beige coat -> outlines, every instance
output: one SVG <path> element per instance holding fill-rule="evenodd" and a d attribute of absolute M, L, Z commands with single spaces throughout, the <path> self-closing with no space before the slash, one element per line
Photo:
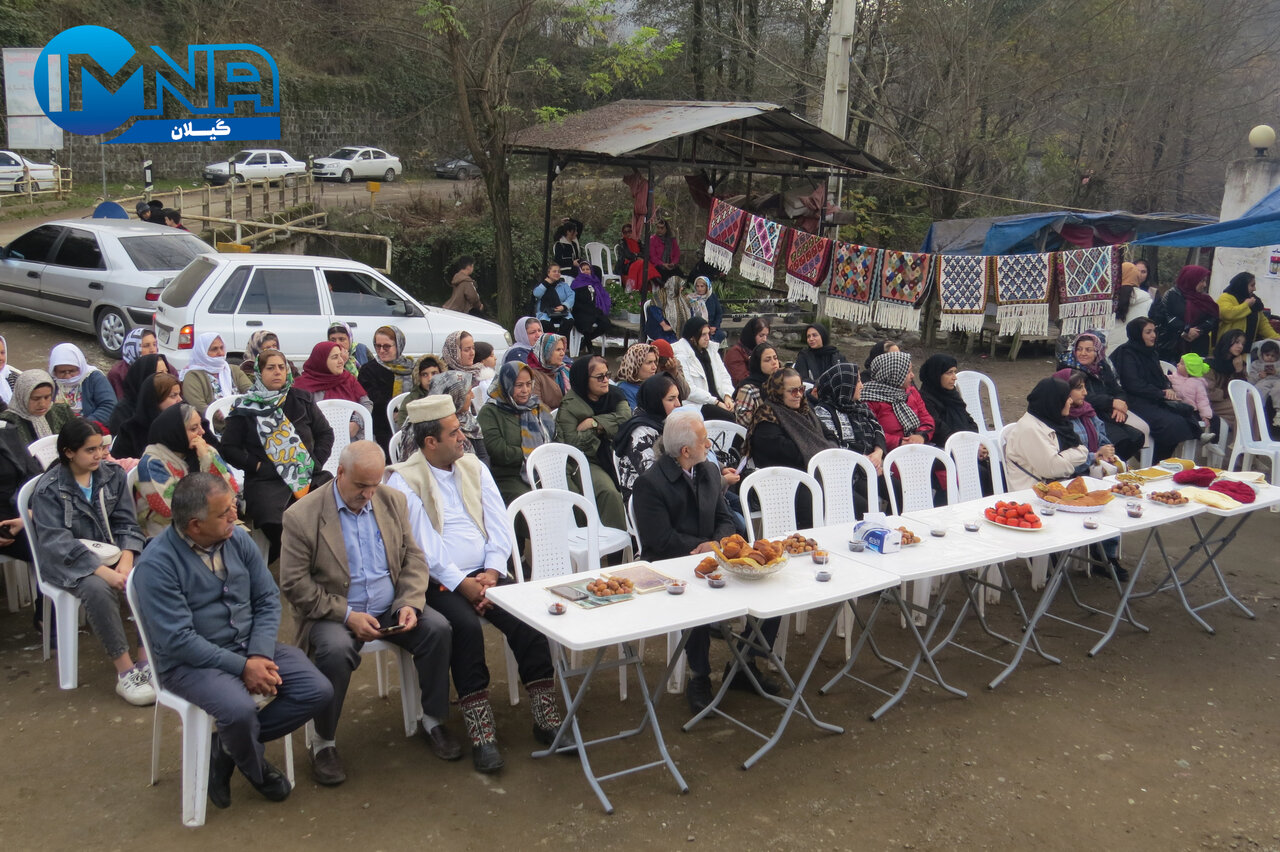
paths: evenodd
<path fill-rule="evenodd" d="M 1089 461 L 1089 452 L 1082 444 L 1059 452 L 1057 435 L 1052 428 L 1028 412 L 1016 424 L 1010 432 L 1005 446 L 1007 485 L 1009 491 L 1030 488 L 1038 481 L 1046 479 L 1060 479 L 1070 476 L 1078 466 Z"/>
<path fill-rule="evenodd" d="M 291 506 L 283 515 L 284 528 L 279 568 L 281 590 L 286 600 L 292 605 L 297 623 L 296 645 L 307 651 L 310 626 L 317 620 L 345 621 L 347 605 L 347 593 L 351 579 L 343 532 L 334 495 L 335 482 L 331 481 Z M 423 553 L 414 539 L 408 519 L 406 496 L 392 488 L 380 485 L 372 501 L 373 510 L 386 552 L 389 572 L 395 591 L 392 613 L 408 605 L 419 612 L 424 609 L 429 570 Z"/>

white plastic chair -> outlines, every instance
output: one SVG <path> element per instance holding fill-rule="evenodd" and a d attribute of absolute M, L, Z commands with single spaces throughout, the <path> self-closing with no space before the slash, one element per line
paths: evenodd
<path fill-rule="evenodd" d="M 705 421 L 707 436 L 712 445 L 712 449 L 718 460 L 724 463 L 732 446 L 736 441 L 741 447 L 747 436 L 747 429 L 736 422 L 723 420 L 712 419 Z"/>
<path fill-rule="evenodd" d="M 598 267 L 602 270 L 602 282 L 607 284 L 611 281 L 622 281 L 621 277 L 615 273 L 614 266 L 613 252 L 606 244 L 594 241 L 587 243 L 584 247 L 591 265 Z"/>
<path fill-rule="evenodd" d="M 956 388 L 960 393 L 970 414 L 982 432 L 999 432 L 1004 428 L 995 384 L 988 375 L 976 371 L 959 371 L 956 376 Z M 990 422 L 982 398 L 984 390 L 989 400 L 990 410 Z"/>
<path fill-rule="evenodd" d="M 957 494 L 959 490 L 956 467 L 950 455 L 938 448 L 927 444 L 904 444 L 889 452 L 884 459 L 882 466 L 887 478 L 895 467 L 902 487 L 902 505 L 898 506 L 896 490 L 890 486 L 887 490 L 892 514 L 896 515 L 910 511 L 925 510 L 933 507 L 932 487 L 934 482 L 933 469 L 935 462 L 943 465 L 945 472 L 947 505 L 958 502 Z M 921 608 L 927 608 L 932 583 L 925 581 L 912 583 L 912 603 Z M 917 621 L 922 613 L 916 612 Z"/>
<path fill-rule="evenodd" d="M 854 475 L 859 468 L 863 471 L 866 485 L 867 505 L 872 512 L 878 510 L 879 502 L 878 475 L 871 460 L 864 455 L 847 449 L 835 448 L 821 451 L 813 456 L 808 465 L 808 473 L 820 481 L 823 489 L 824 507 L 823 521 L 825 525 L 847 524 L 851 525 L 857 521 L 854 500 Z"/>
<path fill-rule="evenodd" d="M 395 416 L 403 405 L 410 392 L 406 391 L 393 397 L 387 405 L 386 409 L 388 422 L 392 430 L 396 430 Z"/>
<path fill-rule="evenodd" d="M 43 659 L 47 661 L 51 657 L 50 634 L 51 609 L 56 616 L 59 683 L 61 689 L 70 690 L 78 687 L 78 666 L 80 602 L 71 592 L 46 582 L 41 575 L 38 540 L 39 536 L 30 514 L 30 501 L 39 478 L 33 478 L 24 484 L 19 491 L 15 501 L 18 514 L 27 526 L 28 539 L 31 543 L 32 563 L 39 591 L 43 594 Z"/>
<path fill-rule="evenodd" d="M 333 447 L 323 469 L 336 476 L 340 454 L 351 441 L 349 426 L 353 416 L 359 418 L 366 438 L 372 439 L 373 433 L 372 415 L 363 405 L 347 400 L 323 400 L 317 404 L 319 409 L 324 415 L 334 433 Z"/>
<path fill-rule="evenodd" d="M 1016 425 L 1016 422 L 1005 425 L 998 433 L 1001 464 L 1004 481 L 1007 483 L 1010 479 L 1008 465 L 1006 448 L 1009 436 Z"/>
<path fill-rule="evenodd" d="M 0 567 L 3 571 L 9 612 L 16 612 L 22 607 L 32 603 L 33 597 L 30 579 L 30 570 L 27 563 L 5 556 L 0 556 Z"/>
<path fill-rule="evenodd" d="M 388 452 L 391 464 L 397 464 L 406 460 L 406 458 L 402 453 L 402 442 L 406 434 L 407 430 L 402 430 L 394 433 L 388 445 Z"/>
<path fill-rule="evenodd" d="M 161 672 L 153 665 L 152 685 L 156 694 L 153 724 L 150 787 L 157 783 L 159 771 L 159 752 L 161 733 L 160 712 L 163 707 L 168 707 L 180 715 L 182 722 L 182 822 L 187 827 L 201 827 L 206 819 L 209 766 L 211 757 L 211 738 L 213 730 L 213 718 L 200 707 L 168 691 L 164 686 Z M 153 658 L 146 627 L 138 614 L 137 595 L 134 581 L 137 575 L 131 572 L 126 582 L 126 594 L 130 608 L 135 614 L 135 622 L 149 661 Z M 285 770 L 290 783 L 294 782 L 292 735 L 283 736 L 285 755 Z"/>
<path fill-rule="evenodd" d="M 570 358 L 578 358 L 584 339 L 583 334 L 575 327 L 570 329 L 568 336 L 568 353 Z"/>
<path fill-rule="evenodd" d="M 215 436 L 221 438 L 224 429 L 226 416 L 240 399 L 240 394 L 219 398 L 210 403 L 203 414 Z"/>
<path fill-rule="evenodd" d="M 390 658 L 395 658 L 399 672 L 402 716 L 406 737 L 414 737 L 418 729 L 418 722 L 421 716 L 421 691 L 412 655 L 408 650 L 397 645 L 379 640 L 373 640 L 363 644 L 360 650 L 361 655 L 373 655 L 375 667 L 378 697 L 387 698 L 389 690 L 385 665 Z M 304 743 L 309 749 L 315 736 L 314 720 L 308 720 L 304 728 Z"/>
<path fill-rule="evenodd" d="M 579 486 L 599 529 L 597 547 L 603 557 L 622 551 L 627 562 L 633 560 L 633 546 L 630 534 L 625 530 L 603 526 L 600 522 L 593 489 L 589 464 L 584 454 L 575 447 L 564 443 L 553 442 L 540 445 L 528 456 L 526 464 L 534 489 L 551 488 L 572 491 L 567 465 L 571 461 L 577 464 Z M 599 564 L 598 559 L 592 561 L 588 555 L 587 530 L 567 522 L 573 517 L 561 518 L 560 532 L 575 555 L 581 570 L 594 570 Z"/>
<path fill-rule="evenodd" d="M 1273 482 L 1280 471 L 1280 442 L 1270 438 L 1263 400 L 1259 391 L 1251 383 L 1237 379 L 1230 382 L 1228 392 L 1236 420 L 1236 435 L 1227 469 L 1234 470 L 1238 460 L 1243 460 L 1243 470 L 1251 469 L 1250 460 L 1252 456 L 1259 456 L 1270 461 Z"/>
<path fill-rule="evenodd" d="M 741 480 L 740 497 L 744 512 L 749 508 L 751 495 L 756 494 L 760 507 L 760 538 L 770 538 L 789 535 L 799 528 L 795 510 L 796 495 L 801 487 L 807 487 L 811 500 L 811 516 L 815 524 L 820 523 L 823 500 L 821 484 L 809 473 L 785 467 L 768 467 L 753 472 Z M 785 660 L 790 616 L 783 616 L 774 648 L 775 654 L 780 660 Z M 803 629 L 803 622 L 797 616 L 797 630 Z"/>
<path fill-rule="evenodd" d="M 1000 438 L 996 433 L 985 433 L 965 432 L 955 432 L 946 442 L 945 449 L 956 465 L 958 490 L 955 503 L 983 498 L 980 469 L 979 448 L 985 446 L 988 452 L 988 462 L 994 494 L 1002 494 L 1006 491 L 1003 474 L 1002 449 Z M 999 603 L 1000 591 L 987 586 L 985 595 L 979 599 L 979 609 L 984 612 L 984 603 Z M 982 570 L 986 581 L 993 584 L 999 581 L 999 565 L 992 565 Z"/>
<path fill-rule="evenodd" d="M 54 434 L 40 438 L 28 445 L 28 452 L 35 458 L 42 468 L 47 469 L 57 458 L 56 444 L 58 436 Z"/>

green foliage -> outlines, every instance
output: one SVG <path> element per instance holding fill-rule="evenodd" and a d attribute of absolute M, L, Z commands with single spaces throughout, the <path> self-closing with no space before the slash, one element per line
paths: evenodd
<path fill-rule="evenodd" d="M 591 72 L 585 81 L 584 90 L 593 97 L 604 98 L 610 95 L 617 84 L 625 81 L 635 86 L 643 86 L 662 73 L 664 66 L 678 57 L 684 47 L 679 40 L 665 41 L 657 29 L 650 27 L 642 27 L 629 38 L 612 46 L 598 58 L 595 71 Z"/>

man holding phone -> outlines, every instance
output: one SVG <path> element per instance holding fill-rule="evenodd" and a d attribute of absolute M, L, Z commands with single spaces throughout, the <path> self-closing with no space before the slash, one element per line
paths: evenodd
<path fill-rule="evenodd" d="M 333 685 L 333 700 L 314 717 L 315 732 L 310 753 L 315 781 L 328 787 L 343 783 L 345 774 L 335 746 L 336 730 L 352 673 L 360 662 L 360 649 L 365 642 L 383 640 L 400 646 L 412 653 L 422 694 L 422 728 L 432 752 L 443 760 L 457 760 L 462 754 L 461 746 L 442 723 L 449 711 L 450 626 L 443 616 L 425 606 L 429 569 L 409 527 L 406 500 L 402 494 L 381 484 L 385 459 L 381 447 L 370 440 L 350 443 L 341 454 L 336 479 L 311 493 L 285 511 L 280 570 L 282 592 L 294 609 L 298 627 L 296 641 Z"/>

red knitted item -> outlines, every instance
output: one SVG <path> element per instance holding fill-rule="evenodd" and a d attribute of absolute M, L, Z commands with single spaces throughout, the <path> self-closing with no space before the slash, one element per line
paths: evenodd
<path fill-rule="evenodd" d="M 1199 467 L 1188 470 L 1184 470 L 1174 474 L 1173 478 L 1174 482 L 1181 484 L 1188 484 L 1203 487 L 1210 485 L 1218 475 L 1212 469 L 1204 467 Z"/>
<path fill-rule="evenodd" d="M 1227 480 L 1220 480 L 1210 485 L 1209 490 L 1223 493 L 1241 503 L 1252 503 L 1255 499 L 1255 492 L 1250 486 L 1242 482 Z"/>

